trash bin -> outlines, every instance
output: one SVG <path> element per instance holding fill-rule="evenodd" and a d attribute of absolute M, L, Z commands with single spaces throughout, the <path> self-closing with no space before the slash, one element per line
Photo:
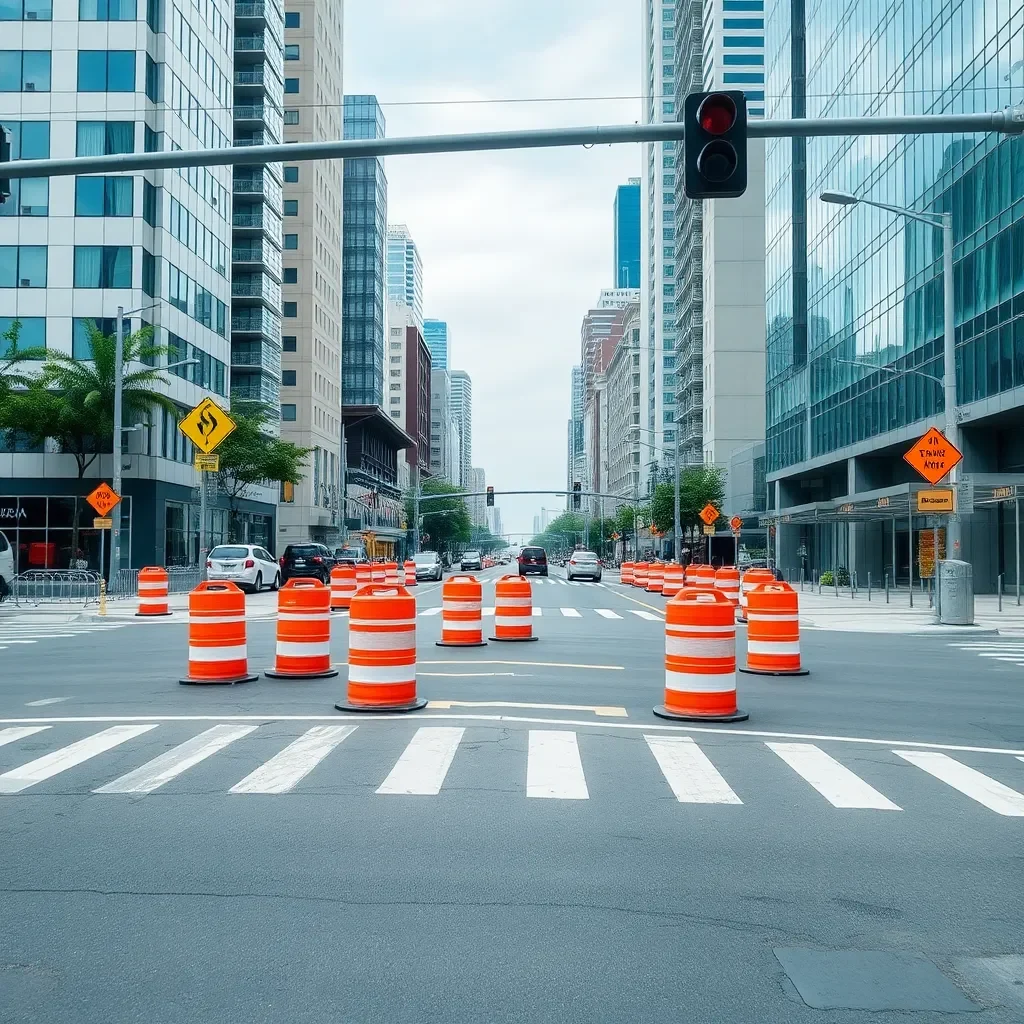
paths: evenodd
<path fill-rule="evenodd" d="M 939 587 L 939 623 L 954 625 L 974 625 L 974 598 L 972 565 L 967 561 L 949 559 L 940 561 L 938 573 Z"/>

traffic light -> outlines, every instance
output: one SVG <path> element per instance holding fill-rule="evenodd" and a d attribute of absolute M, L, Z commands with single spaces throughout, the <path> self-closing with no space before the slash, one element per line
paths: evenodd
<path fill-rule="evenodd" d="M 700 92 L 687 95 L 684 104 L 684 190 L 687 198 L 694 199 L 736 198 L 744 194 L 747 186 L 747 118 L 746 99 L 742 90 L 715 92 Z"/>
<path fill-rule="evenodd" d="M 486 491 L 486 503 L 487 507 L 494 507 L 494 490 L 493 486 L 487 486 Z"/>
<path fill-rule="evenodd" d="M 577 481 L 573 485 L 573 510 L 578 511 L 581 506 L 581 483 Z"/>
<path fill-rule="evenodd" d="M 0 166 L 11 161 L 11 133 L 0 124 Z M 10 179 L 5 177 L 0 177 L 0 205 L 4 204 L 11 194 Z M 2 172 L 2 167 L 0 167 L 0 172 Z"/>

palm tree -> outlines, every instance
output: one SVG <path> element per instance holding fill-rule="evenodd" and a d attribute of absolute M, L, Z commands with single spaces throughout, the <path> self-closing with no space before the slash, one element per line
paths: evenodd
<path fill-rule="evenodd" d="M 0 335 L 0 417 L 4 401 L 14 390 L 27 387 L 33 378 L 19 370 L 22 363 L 33 361 L 46 361 L 47 355 L 46 347 L 21 349 L 19 345 L 22 323 L 17 319 Z M 7 425 L 0 419 L 0 428 Z"/>

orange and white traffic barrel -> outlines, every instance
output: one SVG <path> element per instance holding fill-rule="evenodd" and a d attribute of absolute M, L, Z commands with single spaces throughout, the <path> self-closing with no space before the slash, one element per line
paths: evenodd
<path fill-rule="evenodd" d="M 416 599 L 404 588 L 372 584 L 357 591 L 350 608 L 347 699 L 335 705 L 338 710 L 366 712 L 407 712 L 423 708 L 427 702 L 417 696 L 416 667 Z"/>
<path fill-rule="evenodd" d="M 136 615 L 140 617 L 161 616 L 168 616 L 172 614 L 169 608 L 168 599 L 169 587 L 167 570 L 162 567 L 146 567 L 139 570 L 138 581 L 139 607 Z"/>
<path fill-rule="evenodd" d="M 716 571 L 715 578 L 715 588 L 724 594 L 733 605 L 734 609 L 738 606 L 739 600 L 740 577 L 737 569 L 733 566 L 723 566 Z"/>
<path fill-rule="evenodd" d="M 497 580 L 495 602 L 495 633 L 490 639 L 497 641 L 534 641 L 538 639 L 533 633 L 532 587 L 528 580 L 517 575 L 505 575 Z"/>
<path fill-rule="evenodd" d="M 384 568 L 385 574 L 384 583 L 389 586 L 404 586 L 404 567 L 396 562 L 390 561 L 384 563 Z"/>
<path fill-rule="evenodd" d="M 732 604 L 718 590 L 685 589 L 666 604 L 664 704 L 653 709 L 659 717 L 679 720 L 728 722 L 745 720 L 750 716 L 738 709 L 736 689 L 736 637 L 735 614 Z"/>
<path fill-rule="evenodd" d="M 620 582 L 625 585 L 633 586 L 634 576 L 634 562 L 622 562 L 620 569 Z"/>
<path fill-rule="evenodd" d="M 695 576 L 694 581 L 691 585 L 700 588 L 714 589 L 715 585 L 715 577 L 716 573 L 715 568 L 711 565 L 698 565 L 695 570 Z"/>
<path fill-rule="evenodd" d="M 482 611 L 482 585 L 473 575 L 454 575 L 444 582 L 442 589 L 442 637 L 437 646 L 477 647 L 487 645 L 483 638 Z"/>
<path fill-rule="evenodd" d="M 808 670 L 801 667 L 799 628 L 798 594 L 788 583 L 775 581 L 763 583 L 748 592 L 747 599 L 747 666 L 740 671 L 752 674 L 771 675 L 808 675 Z"/>
<path fill-rule="evenodd" d="M 245 594 L 232 582 L 207 582 L 199 583 L 189 596 L 188 677 L 178 680 L 183 684 L 210 685 L 232 685 L 256 680 L 259 676 L 248 671 L 245 610 Z"/>
<path fill-rule="evenodd" d="M 357 590 L 373 582 L 371 564 L 367 562 L 360 562 L 355 565 Z"/>
<path fill-rule="evenodd" d="M 675 563 L 668 563 L 664 569 L 664 578 L 662 592 L 664 597 L 670 599 L 676 596 L 684 587 L 684 570 L 682 566 Z"/>
<path fill-rule="evenodd" d="M 699 564 L 691 562 L 684 567 L 684 586 L 691 587 L 697 585 L 697 572 L 700 567 Z"/>
<path fill-rule="evenodd" d="M 334 677 L 339 672 L 331 666 L 331 589 L 317 579 L 295 578 L 282 585 L 278 593 L 278 610 L 275 665 L 273 670 L 264 671 L 267 677 L 286 679 L 309 679 Z"/>
<path fill-rule="evenodd" d="M 633 584 L 636 588 L 646 589 L 649 575 L 649 564 L 645 562 L 635 563 L 634 569 Z"/>
<path fill-rule="evenodd" d="M 650 564 L 648 572 L 648 579 L 646 589 L 649 592 L 654 592 L 661 593 L 663 588 L 665 571 L 664 563 L 659 562 Z"/>
<path fill-rule="evenodd" d="M 330 576 L 330 611 L 348 610 L 351 600 L 357 589 L 357 576 L 355 568 L 350 564 L 345 563 L 333 566 Z"/>
<path fill-rule="evenodd" d="M 766 568 L 755 568 L 747 570 L 742 574 L 738 608 L 737 612 L 739 620 L 743 622 L 747 622 L 747 599 L 750 592 L 761 584 L 774 582 L 775 577 L 772 571 Z"/>
<path fill-rule="evenodd" d="M 415 570 L 415 562 L 412 560 L 406 560 L 404 563 L 404 585 L 407 587 L 418 586 Z"/>
<path fill-rule="evenodd" d="M 384 584 L 386 580 L 386 567 L 384 562 L 375 562 L 371 564 L 372 582 Z"/>

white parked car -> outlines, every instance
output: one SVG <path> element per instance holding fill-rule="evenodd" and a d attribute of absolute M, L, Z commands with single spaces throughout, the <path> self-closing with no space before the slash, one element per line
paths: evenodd
<path fill-rule="evenodd" d="M 0 600 L 4 599 L 10 592 L 14 575 L 14 550 L 4 533 L 0 532 Z"/>
<path fill-rule="evenodd" d="M 280 566 L 269 551 L 257 545 L 233 544 L 216 546 L 209 553 L 206 564 L 207 579 L 211 581 L 230 581 L 242 588 L 258 592 L 266 586 L 277 591 L 281 582 Z"/>
<path fill-rule="evenodd" d="M 570 581 L 584 577 L 600 583 L 602 576 L 602 565 L 595 552 L 578 550 L 573 552 L 566 566 L 566 578 Z"/>

